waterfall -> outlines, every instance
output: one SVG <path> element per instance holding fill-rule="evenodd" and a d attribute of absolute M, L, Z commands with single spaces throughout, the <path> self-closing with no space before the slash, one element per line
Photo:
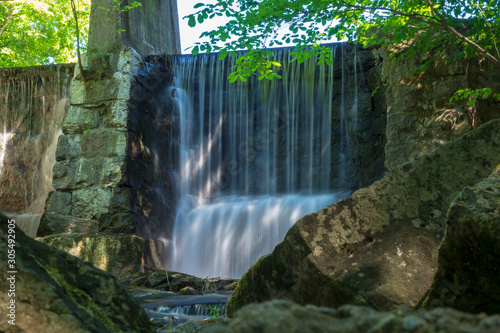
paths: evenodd
<path fill-rule="evenodd" d="M 179 198 L 173 234 L 173 253 L 168 265 L 170 269 L 200 276 L 222 276 L 238 278 L 260 257 L 271 252 L 294 223 L 303 216 L 316 211 L 347 196 L 351 189 L 346 186 L 350 173 L 345 170 L 351 161 L 349 151 L 354 143 L 349 127 L 357 113 L 357 100 L 347 112 L 344 77 L 348 60 L 344 58 L 344 48 L 341 44 L 329 46 L 333 59 L 340 63 L 333 66 L 317 65 L 314 56 L 301 64 L 294 61 L 289 49 L 276 49 L 272 60 L 283 64 L 279 69 L 282 79 L 269 81 L 251 77 L 248 81 L 229 84 L 227 76 L 234 63 L 233 57 L 219 62 L 217 54 L 173 57 L 174 75 L 174 87 L 168 88 L 168 95 L 174 98 L 180 123 Z M 335 68 L 341 72 L 341 92 L 335 92 Z M 334 97 L 341 94 L 340 110 L 334 110 Z M 333 128 L 333 118 L 340 118 L 340 130 Z M 333 171 L 332 160 L 339 161 L 340 167 Z M 354 68 L 358 66 L 354 56 Z"/>
<path fill-rule="evenodd" d="M 63 119 L 69 102 L 72 66 L 66 65 L 58 66 L 42 66 L 23 68 L 0 69 L 0 126 L 4 129 L 4 133 L 0 135 L 0 209 L 16 220 L 16 224 L 30 236 L 34 238 L 44 208 L 48 193 L 52 190 L 52 170 L 55 163 L 55 153 Z"/>

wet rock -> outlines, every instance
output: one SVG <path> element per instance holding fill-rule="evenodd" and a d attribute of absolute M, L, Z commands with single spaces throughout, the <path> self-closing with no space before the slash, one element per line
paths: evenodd
<path fill-rule="evenodd" d="M 181 273 L 162 270 L 156 270 L 149 273 L 144 273 L 134 277 L 128 284 L 128 288 L 147 288 L 177 292 L 188 287 L 197 291 L 210 292 L 227 290 L 231 290 L 237 286 L 238 280 L 230 279 L 208 279 L 200 278 L 190 275 Z"/>
<path fill-rule="evenodd" d="M 188 286 L 179 290 L 179 295 L 198 295 L 202 294 L 202 293 L 189 286 Z"/>
<path fill-rule="evenodd" d="M 500 170 L 497 169 L 494 173 L 474 186 L 464 188 L 451 205 L 447 215 L 445 236 L 439 248 L 438 268 L 429 294 L 424 303 L 424 307 L 431 308 L 446 306 L 464 311 L 473 312 L 500 313 Z"/>
<path fill-rule="evenodd" d="M 15 326 L 10 325 L 6 319 L 0 322 L 0 331 L 7 332 L 147 332 L 153 332 L 149 319 L 144 311 L 132 298 L 124 285 L 109 273 L 96 269 L 61 250 L 36 241 L 26 236 L 20 229 L 16 229 L 15 258 L 15 297 L 9 297 L 7 292 L 0 293 L 0 305 L 4 310 L 15 299 Z M 0 213 L 0 251 L 7 253 L 9 245 L 7 228 L 8 218 Z M 4 268 L 0 274 L 0 289 L 6 291 L 10 289 L 10 282 L 6 279 L 12 275 Z M 0 261 L 3 268 L 7 267 L 7 257 L 5 254 Z"/>
<path fill-rule="evenodd" d="M 243 276 L 228 302 L 227 311 L 229 317 L 245 304 L 277 298 L 290 299 L 302 304 L 312 304 L 336 307 L 345 304 L 369 305 L 382 310 L 390 310 L 401 304 L 415 306 L 430 287 L 437 263 L 437 248 L 445 227 L 445 215 L 450 204 L 465 184 L 476 183 L 488 175 L 494 166 L 500 162 L 500 156 L 490 153 L 500 148 L 500 120 L 494 120 L 438 149 L 434 153 L 422 156 L 394 170 L 371 186 L 355 192 L 351 197 L 302 218 L 290 229 L 283 242 L 276 247 L 272 254 L 260 258 Z"/>

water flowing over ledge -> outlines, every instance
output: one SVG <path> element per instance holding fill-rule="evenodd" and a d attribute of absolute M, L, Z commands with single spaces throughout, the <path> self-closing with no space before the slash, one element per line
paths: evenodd
<path fill-rule="evenodd" d="M 219 61 L 217 54 L 173 57 L 174 86 L 167 88 L 166 95 L 173 99 L 176 116 L 179 120 L 178 202 L 173 235 L 173 252 L 168 266 L 172 269 L 200 276 L 223 276 L 238 278 L 261 256 L 270 253 L 298 219 L 346 196 L 360 186 L 359 163 L 356 134 L 360 127 L 358 120 L 360 114 L 371 106 L 364 86 L 361 60 L 355 48 L 347 47 L 343 44 L 332 44 L 330 49 L 335 66 L 316 65 L 316 59 L 311 58 L 301 64 L 294 61 L 289 49 L 276 49 L 273 60 L 282 64 L 279 70 L 283 80 L 260 81 L 254 76 L 246 82 L 228 83 L 227 76 L 235 60 Z"/>

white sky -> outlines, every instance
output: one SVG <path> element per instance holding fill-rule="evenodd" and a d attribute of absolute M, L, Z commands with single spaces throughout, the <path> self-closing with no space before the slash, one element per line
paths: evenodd
<path fill-rule="evenodd" d="M 194 5 L 201 2 L 207 4 L 216 2 L 213 0 L 177 0 L 178 9 L 179 15 L 180 35 L 181 43 L 181 50 L 183 54 L 189 54 L 192 52 L 189 50 L 185 51 L 187 47 L 194 46 L 194 42 L 200 41 L 199 37 L 203 31 L 210 31 L 215 29 L 219 26 L 224 24 L 227 22 L 225 17 L 217 17 L 213 19 L 206 21 L 201 24 L 197 22 L 196 26 L 192 28 L 188 26 L 187 19 L 183 19 L 183 17 L 189 14 L 193 13 L 197 11 L 197 9 L 193 9 Z M 205 38 L 205 40 L 209 40 Z"/>
<path fill-rule="evenodd" d="M 224 25 L 228 20 L 225 16 L 221 17 L 217 16 L 215 18 L 207 20 L 201 24 L 197 23 L 194 28 L 188 26 L 187 19 L 182 18 L 199 10 L 192 8 L 198 3 L 213 4 L 217 2 L 215 0 L 177 0 L 179 19 L 181 46 L 181 54 L 190 54 L 192 49 L 186 50 L 189 47 L 193 47 L 195 42 L 202 41 L 209 41 L 206 37 L 202 40 L 199 37 L 202 32 L 214 30 L 219 26 Z M 285 44 L 284 42 L 283 46 L 291 46 L 294 44 Z M 332 42 L 337 40 L 332 39 Z"/>

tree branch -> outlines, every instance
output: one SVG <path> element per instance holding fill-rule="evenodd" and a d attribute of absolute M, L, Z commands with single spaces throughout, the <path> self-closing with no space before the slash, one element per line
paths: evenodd
<path fill-rule="evenodd" d="M 439 18 L 442 24 L 443 28 L 451 32 L 454 36 L 463 41 L 474 48 L 477 52 L 493 62 L 495 65 L 500 66 L 500 61 L 476 43 L 463 35 L 450 25 L 447 22 L 445 17 L 439 12 L 434 8 L 434 5 L 431 0 L 427 0 L 428 3 L 432 10 Z"/>
<path fill-rule="evenodd" d="M 86 81 L 84 70 L 82 65 L 81 58 L 79 36 L 78 16 L 77 14 L 76 7 L 74 0 L 71 0 L 71 5 L 75 21 L 76 27 L 77 48 L 77 52 L 78 62 L 83 81 Z"/>
<path fill-rule="evenodd" d="M 11 20 L 12 19 L 14 14 L 14 10 L 12 9 L 7 9 L 8 15 L 6 19 L 4 21 L 1 27 L 0 28 L 0 37 L 2 36 L 5 30 L 9 24 Z M 4 1 L 5 0 L 0 0 L 0 1 Z"/>

